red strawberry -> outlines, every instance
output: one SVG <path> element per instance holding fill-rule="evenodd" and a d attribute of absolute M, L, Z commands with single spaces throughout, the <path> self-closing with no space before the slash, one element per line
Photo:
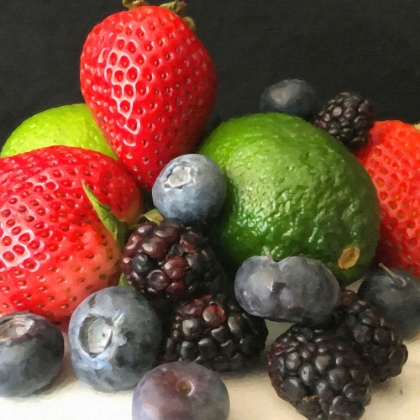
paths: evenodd
<path fill-rule="evenodd" d="M 168 8 L 148 5 L 142 1 L 137 1 L 139 7 L 113 14 L 94 27 L 85 41 L 81 58 L 81 90 L 85 100 L 108 143 L 119 158 L 135 176 L 141 187 L 150 190 L 161 169 L 174 157 L 194 151 L 215 102 L 217 86 L 215 69 L 207 50 L 184 19 Z M 170 6 L 180 12 L 186 5 L 182 2 L 173 2 Z"/>
<path fill-rule="evenodd" d="M 357 151 L 356 156 L 370 174 L 377 189 L 382 213 L 380 242 L 377 251 L 377 259 L 388 266 L 409 271 L 420 278 L 420 220 L 419 216 L 420 208 L 420 131 L 411 125 L 396 120 L 394 121 L 380 121 L 375 123 L 374 127 L 370 130 L 371 138 L 367 146 Z"/>
<path fill-rule="evenodd" d="M 100 202 L 107 206 L 121 219 L 135 220 L 142 210 L 142 198 L 134 180 L 120 163 L 101 153 L 73 147 L 53 146 L 10 157 L 0 159 L 0 316 L 15 311 L 28 310 L 47 317 L 65 328 L 71 314 L 81 300 L 93 292 L 117 283 L 120 273 L 121 248 L 117 240 L 102 222 L 83 188 L 83 183 L 94 193 Z"/>

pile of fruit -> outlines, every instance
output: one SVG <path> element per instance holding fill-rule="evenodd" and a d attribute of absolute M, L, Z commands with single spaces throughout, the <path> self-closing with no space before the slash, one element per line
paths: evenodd
<path fill-rule="evenodd" d="M 420 130 L 401 121 L 377 121 L 373 101 L 354 92 L 342 92 L 318 109 L 315 91 L 305 80 L 287 79 L 268 87 L 261 95 L 260 112 L 222 122 L 212 130 L 205 130 L 216 98 L 217 76 L 210 56 L 196 35 L 192 19 L 185 16 L 185 3 L 176 1 L 160 6 L 125 0 L 128 10 L 113 14 L 92 29 L 81 52 L 80 77 L 84 104 L 72 104 L 44 111 L 23 122 L 5 142 L 0 159 L 0 396 L 28 396 L 53 384 L 64 358 L 64 334 L 68 334 L 71 360 L 75 375 L 99 392 L 133 391 L 132 419 L 174 419 L 227 420 L 230 410 L 229 393 L 218 374 L 224 372 L 250 372 L 263 357 L 275 392 L 308 419 L 360 419 L 371 398 L 372 383 L 390 380 L 401 373 L 408 356 L 403 340 L 420 332 L 420 268 L 418 163 Z M 294 324 L 271 344 L 266 342 L 268 333 L 265 320 Z M 346 287 L 363 278 L 357 293 Z"/>

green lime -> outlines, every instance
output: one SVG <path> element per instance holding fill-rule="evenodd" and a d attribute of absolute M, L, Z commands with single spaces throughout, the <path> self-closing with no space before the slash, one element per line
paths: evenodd
<path fill-rule="evenodd" d="M 89 110 L 85 104 L 73 104 L 52 108 L 36 114 L 26 120 L 19 126 L 15 129 L 5 143 L 0 153 L 0 157 L 6 157 L 48 146 L 55 145 L 62 145 L 80 147 L 101 152 L 104 154 L 116 159 L 115 155 L 110 149 Z"/>
<path fill-rule="evenodd" d="M 201 146 L 199 152 L 211 158 L 219 164 L 227 178 L 227 199 L 217 220 L 211 226 L 209 234 L 220 257 L 227 267 L 235 271 L 245 259 L 254 255 L 271 254 L 273 258 L 278 259 L 301 254 L 321 261 L 330 268 L 342 285 L 347 285 L 361 277 L 372 261 L 378 241 L 380 216 L 377 193 L 369 175 L 353 155 L 339 142 L 326 132 L 299 118 L 277 113 L 249 115 L 227 121 L 214 130 Z"/>

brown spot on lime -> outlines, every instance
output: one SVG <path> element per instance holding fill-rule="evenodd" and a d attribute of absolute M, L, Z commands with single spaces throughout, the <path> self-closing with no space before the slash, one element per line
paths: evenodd
<path fill-rule="evenodd" d="M 348 269 L 354 266 L 357 262 L 360 256 L 360 248 L 356 247 L 348 247 L 343 250 L 341 255 L 339 259 L 338 260 L 338 266 L 342 269 Z"/>

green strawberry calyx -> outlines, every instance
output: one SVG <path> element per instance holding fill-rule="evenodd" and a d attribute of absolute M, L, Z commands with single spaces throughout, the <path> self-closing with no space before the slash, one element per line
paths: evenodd
<path fill-rule="evenodd" d="M 113 237 L 119 245 L 122 250 L 125 245 L 126 240 L 126 236 L 129 229 L 129 224 L 117 218 L 112 212 L 110 207 L 100 202 L 96 196 L 87 184 L 83 182 L 82 186 L 84 191 L 86 195 L 96 212 L 99 218 L 107 230 L 111 233 Z"/>
<path fill-rule="evenodd" d="M 128 282 L 126 277 L 124 273 L 121 273 L 118 284 L 118 286 L 124 287 L 128 287 L 134 290 L 136 289 Z"/>
<path fill-rule="evenodd" d="M 144 219 L 146 219 L 159 225 L 162 220 L 163 220 L 163 216 L 161 215 L 157 209 L 154 209 L 150 210 L 146 213 L 142 215 L 140 219 L 146 218 Z"/>
<path fill-rule="evenodd" d="M 173 2 L 165 3 L 164 3 L 159 6 L 168 9 L 181 16 L 185 13 L 186 5 L 184 1 L 171 1 Z M 145 6 L 149 6 L 151 5 L 147 2 L 143 0 L 123 0 L 123 6 L 129 9 L 130 10 L 140 7 Z"/>
<path fill-rule="evenodd" d="M 195 31 L 196 27 L 194 22 L 192 18 L 185 16 L 185 11 L 187 6 L 184 1 L 171 1 L 173 2 L 164 3 L 160 5 L 160 7 L 167 9 L 173 12 L 183 19 L 186 24 L 188 25 L 191 30 Z M 150 4 L 143 0 L 124 0 L 122 1 L 124 8 L 125 6 L 128 10 L 132 10 L 144 6 L 150 6 Z"/>

